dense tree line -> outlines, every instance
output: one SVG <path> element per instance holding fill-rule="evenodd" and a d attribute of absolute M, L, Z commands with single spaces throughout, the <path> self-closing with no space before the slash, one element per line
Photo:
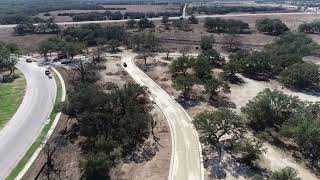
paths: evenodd
<path fill-rule="evenodd" d="M 70 27 L 66 29 L 63 31 L 63 35 L 67 40 L 84 42 L 85 43 L 89 46 L 94 46 L 100 44 L 106 44 L 111 40 L 117 40 L 121 42 L 125 40 L 127 36 L 127 34 L 124 27 L 122 26 L 111 26 L 103 27 L 99 25 L 95 24 L 89 24 L 91 25 L 86 25 L 79 27 Z"/>
<path fill-rule="evenodd" d="M 316 21 L 314 22 L 301 24 L 298 28 L 298 31 L 301 32 L 313 34 L 319 34 L 320 32 L 320 21 Z"/>
<path fill-rule="evenodd" d="M 172 17 L 181 16 L 180 12 L 157 12 L 159 13 L 151 12 L 144 13 L 140 12 L 128 12 L 122 13 L 119 11 L 112 12 L 110 11 L 106 11 L 104 12 L 98 12 L 78 13 L 59 13 L 58 16 L 69 16 L 73 18 L 73 21 L 94 21 L 110 19 L 111 20 L 131 19 L 136 19 L 151 18 L 167 16 L 168 17 Z"/>
<path fill-rule="evenodd" d="M 58 25 L 54 23 L 39 23 L 35 25 L 31 23 L 28 23 L 24 24 L 18 24 L 14 29 L 15 33 L 19 35 L 34 34 L 58 34 L 60 31 L 60 29 Z"/>
<path fill-rule="evenodd" d="M 84 13 L 72 15 L 72 17 L 73 21 L 77 22 L 84 21 L 95 21 L 106 20 L 106 16 L 102 13 L 92 12 L 88 13 Z"/>
<path fill-rule="evenodd" d="M 319 103 L 313 103 L 301 101 L 298 97 L 289 96 L 277 90 L 266 89 L 261 92 L 244 107 L 240 110 L 247 116 L 249 126 L 254 130 L 258 132 L 267 132 L 271 134 L 275 132 L 282 136 L 291 138 L 296 142 L 301 153 L 307 158 L 308 158 L 314 167 L 319 168 L 320 147 L 319 134 L 320 134 L 319 119 L 320 106 Z"/>
<path fill-rule="evenodd" d="M 204 25 L 208 32 L 221 33 L 247 33 L 247 32 L 249 29 L 249 24 L 241 21 L 241 20 L 228 19 L 216 18 L 206 18 Z"/>
<path fill-rule="evenodd" d="M 44 56 L 45 60 L 47 60 L 48 54 L 54 52 L 58 52 L 63 54 L 72 59 L 75 55 L 80 54 L 85 47 L 85 45 L 83 42 L 73 41 L 68 41 L 64 39 L 56 38 L 50 38 L 50 39 L 43 41 L 39 44 L 39 52 Z"/>
<path fill-rule="evenodd" d="M 161 17 L 165 16 L 172 17 L 180 16 L 182 14 L 179 12 L 156 12 L 158 13 L 152 12 L 143 13 L 141 12 L 126 12 L 125 14 L 124 12 L 123 19 L 133 19 L 150 18 Z"/>
<path fill-rule="evenodd" d="M 275 35 L 275 36 L 284 34 L 285 33 L 290 30 L 289 29 L 280 19 L 270 19 L 266 18 L 264 19 L 260 19 L 256 21 L 256 27 L 259 32 L 265 33 L 271 35 Z"/>
<path fill-rule="evenodd" d="M 302 57 L 309 55 L 317 49 L 318 49 L 318 45 L 315 44 L 312 39 L 303 34 L 298 34 L 290 33 L 283 36 L 272 44 L 268 45 L 261 51 L 254 51 L 250 52 L 244 50 L 233 53 L 230 57 L 230 63 L 228 64 L 229 68 L 233 68 L 232 71 L 241 73 L 248 77 L 256 79 L 267 79 L 276 77 L 288 87 L 299 88 L 310 88 L 319 84 L 319 72 L 317 71 L 318 65 L 303 63 Z"/>
<path fill-rule="evenodd" d="M 194 13 L 196 12 L 200 14 L 203 13 L 210 15 L 211 14 L 224 14 L 238 12 L 247 12 L 251 13 L 258 12 L 270 12 L 279 11 L 283 11 L 286 9 L 279 7 L 274 7 L 264 6 L 260 7 L 248 6 L 229 6 L 231 7 L 223 6 L 201 6 L 199 7 L 193 7 L 191 8 L 191 12 Z"/>

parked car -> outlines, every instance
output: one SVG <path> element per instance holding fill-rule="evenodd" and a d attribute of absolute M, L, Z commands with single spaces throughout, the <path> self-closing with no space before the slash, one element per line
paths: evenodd
<path fill-rule="evenodd" d="M 124 61 L 123 66 L 126 67 L 127 67 L 127 65 Z"/>
<path fill-rule="evenodd" d="M 45 72 L 45 76 L 46 74 L 47 76 L 51 74 L 49 70 L 46 70 Z"/>
<path fill-rule="evenodd" d="M 67 64 L 72 62 L 71 59 L 65 59 L 61 61 L 61 64 Z"/>
<path fill-rule="evenodd" d="M 26 58 L 26 62 L 29 63 L 33 62 L 32 61 L 32 59 L 30 58 Z"/>
<path fill-rule="evenodd" d="M 50 73 L 48 76 L 49 79 L 52 79 L 52 75 Z"/>
<path fill-rule="evenodd" d="M 59 60 L 67 58 L 67 55 L 65 54 L 58 54 L 57 57 Z"/>

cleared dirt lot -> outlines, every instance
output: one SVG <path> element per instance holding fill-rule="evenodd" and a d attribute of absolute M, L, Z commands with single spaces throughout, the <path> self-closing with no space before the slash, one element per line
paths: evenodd
<path fill-rule="evenodd" d="M 264 18 L 278 18 L 282 20 L 292 31 L 296 31 L 299 25 L 305 22 L 311 22 L 320 19 L 320 14 L 301 14 L 295 15 L 285 14 L 287 15 L 257 16 L 246 16 L 228 17 L 225 19 L 234 19 L 241 20 L 248 23 L 250 26 L 250 30 L 254 32 L 250 34 L 241 34 L 236 36 L 236 39 L 242 43 L 246 44 L 259 45 L 265 45 L 270 43 L 278 37 L 263 34 L 256 32 L 255 25 L 256 20 Z M 164 30 L 160 22 L 155 23 L 160 27 L 157 33 L 163 38 L 168 38 L 183 39 L 192 40 L 200 40 L 201 36 L 206 35 L 212 35 L 216 41 L 220 43 L 224 42 L 225 37 L 229 35 L 223 33 L 217 34 L 219 33 L 209 33 L 203 28 L 204 20 L 202 20 L 199 24 L 191 25 L 192 31 L 187 31 L 187 32 L 175 30 L 175 29 L 171 27 L 171 30 Z M 320 43 L 320 35 L 310 35 L 316 42 Z M 174 48 L 174 45 L 169 44 L 170 48 Z"/>
<path fill-rule="evenodd" d="M 0 31 L 0 40 L 1 42 L 10 43 L 16 43 L 25 53 L 30 52 L 36 51 L 38 48 L 38 44 L 42 41 L 51 37 L 57 36 L 55 35 L 31 35 L 19 36 L 13 35 L 14 31 L 12 28 L 1 28 Z"/>
<path fill-rule="evenodd" d="M 176 5 L 103 5 L 103 7 L 108 8 L 126 8 L 126 10 L 120 10 L 120 12 L 140 12 L 144 13 L 149 12 L 156 12 L 154 13 L 163 12 L 179 12 L 180 10 L 180 6 Z M 117 11 L 116 9 L 115 11 Z"/>

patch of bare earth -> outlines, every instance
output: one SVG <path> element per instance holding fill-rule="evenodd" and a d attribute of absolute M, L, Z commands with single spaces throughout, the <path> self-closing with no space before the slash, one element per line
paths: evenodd
<path fill-rule="evenodd" d="M 32 35 L 28 35 L 20 36 L 14 35 L 14 31 L 13 28 L 1 28 L 0 31 L 0 42 L 10 43 L 14 43 L 18 45 L 23 51 L 28 52 L 33 52 L 37 50 L 38 49 L 38 45 L 40 42 L 45 40 L 51 37 L 53 37 L 56 35 L 40 35 L 36 34 Z"/>
<path fill-rule="evenodd" d="M 145 13 L 152 12 L 156 13 L 161 12 L 179 12 L 180 10 L 180 6 L 178 5 L 104 5 L 105 8 L 125 8 L 125 10 L 121 10 L 119 11 L 123 13 L 128 12 L 140 12 Z M 117 11 L 119 10 L 114 10 Z"/>

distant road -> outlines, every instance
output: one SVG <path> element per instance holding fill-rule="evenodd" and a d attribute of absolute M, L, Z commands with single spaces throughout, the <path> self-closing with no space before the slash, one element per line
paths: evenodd
<path fill-rule="evenodd" d="M 187 17 L 186 11 L 188 3 L 185 3 L 183 10 L 182 17 L 185 18 Z"/>
<path fill-rule="evenodd" d="M 17 164 L 29 147 L 38 136 L 42 127 L 46 122 L 52 109 L 56 94 L 56 85 L 54 79 L 50 79 L 44 74 L 45 68 L 21 60 L 18 64 L 17 67 L 24 75 L 27 81 L 26 94 L 18 110 L 9 122 L 0 131 L 0 179 L 3 180 Z"/>
<path fill-rule="evenodd" d="M 196 17 L 201 19 L 209 17 L 219 17 L 223 18 L 232 17 L 238 17 L 257 16 L 265 16 L 284 15 L 303 15 L 312 14 L 316 16 L 320 16 L 320 14 L 317 14 L 309 12 L 297 12 L 293 13 L 266 13 L 248 14 L 250 13 L 242 14 L 235 14 L 215 15 L 202 15 L 196 16 Z M 101 24 L 125 22 L 129 21 L 131 19 L 124 19 L 120 20 L 110 20 L 96 21 L 92 21 L 72 22 L 58 22 L 57 24 L 62 26 L 73 25 L 93 24 Z M 17 25 L 16 24 L 13 24 L 9 25 L 0 25 L 0 28 L 13 28 Z M 156 18 L 149 18 L 149 20 L 156 21 L 160 21 L 163 19 L 160 17 Z M 173 20 L 181 18 L 181 16 L 179 17 L 170 17 L 169 19 Z M 189 17 L 185 15 L 185 18 Z M 135 19 L 138 20 L 140 19 Z"/>
<path fill-rule="evenodd" d="M 171 135 L 172 143 L 172 152 L 169 175 L 168 180 L 203 180 L 204 178 L 202 162 L 200 142 L 197 133 L 192 124 L 192 119 L 182 107 L 167 93 L 155 82 L 134 64 L 133 60 L 136 55 L 129 53 L 123 53 L 122 61 L 127 63 L 127 67 L 124 68 L 132 78 L 139 84 L 143 86 L 147 87 L 150 92 L 151 96 L 155 102 L 162 110 L 170 126 Z"/>

